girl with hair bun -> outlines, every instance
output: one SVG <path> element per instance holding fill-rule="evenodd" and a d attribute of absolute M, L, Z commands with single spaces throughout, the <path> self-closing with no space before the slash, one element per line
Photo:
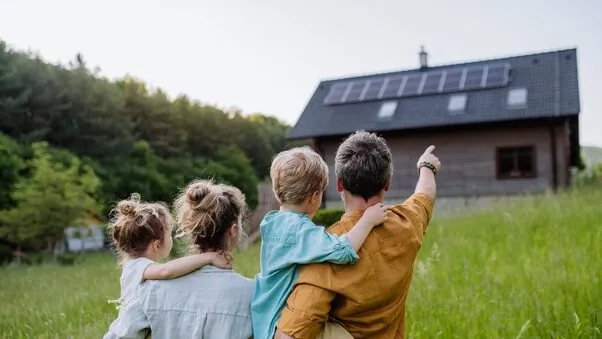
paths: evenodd
<path fill-rule="evenodd" d="M 227 251 L 236 247 L 243 233 L 242 226 L 242 217 L 246 210 L 245 198 L 241 191 L 235 187 L 217 184 L 207 180 L 198 180 L 191 183 L 175 202 L 176 217 L 179 226 L 177 235 L 187 239 L 193 251 L 205 252 L 210 251 Z"/>
<path fill-rule="evenodd" d="M 162 264 L 156 262 L 168 257 L 173 245 L 172 235 L 173 225 L 173 218 L 167 208 L 163 204 L 142 202 L 138 194 L 134 193 L 129 199 L 120 201 L 114 211 L 115 215 L 108 227 L 114 246 L 121 258 L 122 273 L 120 278 L 121 296 L 116 302 L 120 304 L 119 308 L 132 303 L 135 299 L 137 288 L 141 283 L 147 280 L 165 280 L 180 277 L 207 265 L 212 265 L 223 268 L 231 268 L 230 257 L 220 252 L 216 251 L 182 257 Z"/>
<path fill-rule="evenodd" d="M 124 308 L 124 315 L 111 325 L 104 339 L 129 338 L 144 338 L 150 330 L 153 339 L 182 338 L 241 339 L 252 338 L 251 303 L 255 285 L 253 280 L 243 277 L 230 268 L 207 266 L 177 279 L 148 281 L 140 285 L 136 291 L 137 301 L 133 306 Z M 238 188 L 214 183 L 210 180 L 198 180 L 192 182 L 183 190 L 174 203 L 174 208 L 178 225 L 177 236 L 183 238 L 190 247 L 191 257 L 201 257 L 209 253 L 230 253 L 238 246 L 242 233 L 242 218 L 246 211 L 245 197 Z M 163 215 L 168 216 L 166 209 L 155 208 L 156 214 L 148 212 L 144 215 L 154 216 L 160 225 L 171 225 L 171 220 L 163 219 Z M 158 241 L 143 248 L 157 252 L 166 253 L 171 244 L 163 245 Z M 172 228 L 162 230 L 165 237 L 169 237 Z M 150 219 L 145 223 L 152 229 Z M 153 239 L 163 239 L 156 235 Z"/>

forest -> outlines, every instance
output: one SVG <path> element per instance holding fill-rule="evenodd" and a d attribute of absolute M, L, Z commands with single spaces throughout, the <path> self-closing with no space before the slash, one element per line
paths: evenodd
<path fill-rule="evenodd" d="M 80 53 L 65 65 L 46 62 L 38 53 L 17 50 L 0 41 L 0 241 L 36 249 L 46 248 L 62 239 L 65 227 L 89 220 L 105 220 L 116 202 L 137 191 L 144 200 L 169 202 L 188 181 L 197 178 L 213 178 L 217 181 L 237 186 L 245 193 L 251 210 L 257 203 L 257 184 L 267 177 L 272 157 L 287 146 L 286 136 L 289 126 L 276 118 L 259 113 L 246 115 L 239 111 L 227 111 L 182 95 L 172 98 L 159 88 L 150 88 L 143 81 L 128 75 L 118 79 L 109 79 L 100 75 L 100 68 L 88 66 Z"/>

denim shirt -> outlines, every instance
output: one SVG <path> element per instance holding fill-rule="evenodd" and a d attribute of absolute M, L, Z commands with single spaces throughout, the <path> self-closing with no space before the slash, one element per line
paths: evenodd
<path fill-rule="evenodd" d="M 120 309 L 119 317 L 111 325 L 104 339 L 123 338 L 146 338 L 150 331 L 153 339 L 180 338 L 240 339 L 249 339 L 252 335 L 251 310 L 251 300 L 254 289 L 254 280 L 245 278 L 231 270 L 225 270 L 210 266 L 206 266 L 199 270 L 178 279 L 158 281 L 147 281 L 137 286 L 137 298 L 133 298 Z"/>
<path fill-rule="evenodd" d="M 265 216 L 260 225 L 260 232 L 262 241 L 261 250 L 261 271 L 256 277 L 255 292 L 252 305 L 254 339 L 270 339 L 274 336 L 276 324 L 280 317 L 281 312 L 297 278 L 300 264 L 323 262 L 329 262 L 337 264 L 347 264 L 355 262 L 359 258 L 346 237 L 327 233 L 324 227 L 316 226 L 306 215 L 287 211 L 272 211 Z"/>

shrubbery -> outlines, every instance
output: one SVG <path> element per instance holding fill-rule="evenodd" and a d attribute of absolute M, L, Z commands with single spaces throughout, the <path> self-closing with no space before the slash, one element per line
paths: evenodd
<path fill-rule="evenodd" d="M 575 185 L 580 186 L 602 185 L 602 164 L 595 164 L 590 167 L 586 168 L 581 171 L 574 177 L 574 181 Z"/>
<path fill-rule="evenodd" d="M 322 209 L 318 211 L 313 219 L 314 223 L 320 226 L 329 227 L 340 220 L 344 213 L 344 209 Z"/>

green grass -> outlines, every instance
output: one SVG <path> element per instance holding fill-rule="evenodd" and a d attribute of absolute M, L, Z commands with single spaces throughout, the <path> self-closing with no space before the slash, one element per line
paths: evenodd
<path fill-rule="evenodd" d="M 435 220 L 431 225 L 416 265 L 414 279 L 408 300 L 407 329 L 409 338 L 602 338 L 602 282 L 602 190 L 593 190 L 529 199 L 492 211 L 449 219 Z M 0 269 L 0 338 L 100 338 L 117 313 L 107 300 L 119 296 L 118 273 L 109 254 L 88 255 L 84 263 L 71 267 L 44 266 L 40 267 L 12 267 Z M 237 271 L 251 277 L 258 269 L 258 248 L 254 247 L 236 256 Z"/>

